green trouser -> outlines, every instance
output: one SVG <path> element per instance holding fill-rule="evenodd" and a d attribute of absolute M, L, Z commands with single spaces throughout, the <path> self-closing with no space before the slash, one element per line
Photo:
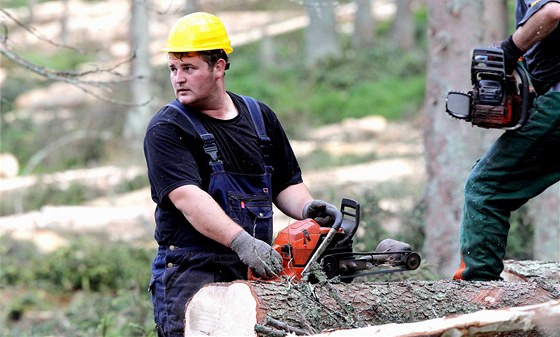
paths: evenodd
<path fill-rule="evenodd" d="M 463 216 L 460 237 L 460 244 L 462 263 L 453 278 L 468 280 L 499 280 L 503 267 L 503 261 L 506 251 L 510 213 L 560 180 L 560 92 L 549 92 L 536 98 L 528 123 L 516 131 L 506 131 L 474 166 L 465 184 Z"/>

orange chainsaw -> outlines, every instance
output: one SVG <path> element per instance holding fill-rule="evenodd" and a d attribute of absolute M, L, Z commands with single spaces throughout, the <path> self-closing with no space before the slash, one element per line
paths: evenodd
<path fill-rule="evenodd" d="M 343 198 L 340 210 L 330 215 L 335 219 L 331 227 L 321 227 L 314 219 L 306 219 L 297 221 L 280 231 L 275 240 L 272 247 L 283 257 L 283 269 L 280 276 L 271 280 L 275 281 L 286 278 L 297 282 L 311 275 L 310 270 L 315 265 L 319 265 L 328 279 L 339 277 L 341 281 L 349 283 L 356 277 L 376 274 L 397 272 L 417 269 L 421 261 L 420 255 L 410 249 L 396 250 L 386 249 L 382 251 L 366 252 L 353 252 L 353 238 L 358 228 L 360 221 L 360 205 L 355 200 Z M 261 280 L 250 271 L 249 270 L 249 280 Z M 309 281 L 313 281 L 312 277 L 308 277 Z"/>

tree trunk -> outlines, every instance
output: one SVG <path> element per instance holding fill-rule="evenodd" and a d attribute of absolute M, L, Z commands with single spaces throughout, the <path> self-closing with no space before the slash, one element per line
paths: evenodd
<path fill-rule="evenodd" d="M 151 73 L 149 40 L 149 0 L 136 0 L 131 2 L 130 42 L 131 52 L 135 55 L 131 65 L 131 76 L 133 79 L 130 84 L 130 89 L 132 101 L 134 107 L 128 112 L 124 129 L 124 136 L 130 147 L 134 150 L 141 150 L 142 146 L 142 141 L 145 131 L 147 125 L 151 116 L 150 106 L 148 104 L 151 100 L 150 79 Z"/>
<path fill-rule="evenodd" d="M 483 4 L 484 8 L 483 9 L 484 20 L 486 29 L 487 40 L 491 43 L 496 43 L 504 39 L 509 35 L 510 29 L 509 25 L 510 19 L 508 11 L 507 0 L 495 0 L 493 1 L 485 1 Z"/>
<path fill-rule="evenodd" d="M 399 47 L 405 50 L 411 50 L 414 44 L 414 19 L 412 13 L 411 4 L 411 0 L 397 0 L 396 3 L 397 8 L 395 16 L 391 30 L 391 34 L 392 38 L 396 43 Z"/>
<path fill-rule="evenodd" d="M 424 221 L 426 237 L 424 245 L 424 259 L 433 265 L 442 277 L 449 278 L 459 264 L 459 233 L 462 211 L 464 183 L 472 166 L 501 131 L 476 128 L 467 123 L 452 118 L 445 113 L 445 93 L 451 89 L 467 91 L 471 89 L 470 78 L 471 55 L 474 47 L 488 45 L 483 10 L 485 1 L 453 2 L 453 6 L 448 1 L 435 0 L 427 2 L 429 19 L 428 36 L 428 49 L 430 54 L 428 58 L 426 98 L 424 107 L 425 123 L 424 143 L 426 155 L 426 165 L 427 181 L 424 193 L 426 208 Z"/>
<path fill-rule="evenodd" d="M 355 15 L 354 33 L 353 33 L 351 41 L 354 48 L 361 48 L 372 43 L 374 38 L 374 20 L 372 10 L 372 4 L 373 0 L 355 0 L 357 8 Z"/>
<path fill-rule="evenodd" d="M 338 57 L 341 53 L 337 33 L 336 26 L 335 10 L 334 5 L 328 2 L 324 3 L 320 1 L 306 4 L 307 13 L 309 18 L 309 25 L 306 31 L 306 48 L 307 52 L 306 65 L 311 68 L 319 61 L 325 58 L 332 57 Z"/>
<path fill-rule="evenodd" d="M 317 333 L 329 329 L 352 329 L 381 324 L 418 322 L 450 315 L 468 314 L 482 310 L 522 306 L 545 303 L 560 298 L 558 280 L 549 283 L 546 272 L 558 273 L 559 263 L 527 263 L 514 264 L 516 279 L 539 280 L 543 282 L 471 282 L 446 280 L 436 281 L 379 282 L 329 283 L 312 284 L 307 283 L 293 284 L 287 283 L 242 281 L 231 283 L 216 283 L 205 286 L 189 302 L 186 309 L 186 335 L 202 332 L 219 335 L 254 335 L 255 324 L 260 325 L 257 329 L 270 329 L 261 325 L 270 322 L 281 322 L 293 330 Z"/>
<path fill-rule="evenodd" d="M 201 7 L 198 1 L 199 0 L 186 0 L 185 9 L 185 13 L 187 14 L 197 12 L 201 10 Z"/>
<path fill-rule="evenodd" d="M 560 239 L 560 183 L 556 183 L 540 195 L 529 202 L 529 216 L 531 217 L 534 228 L 533 253 L 533 259 L 548 261 L 560 261 L 560 249 L 559 245 Z"/>
<path fill-rule="evenodd" d="M 59 32 L 60 41 L 63 45 L 67 45 L 68 41 L 69 32 L 68 29 L 68 24 L 69 18 L 68 16 L 70 11 L 69 10 L 69 0 L 64 0 L 62 1 L 63 7 L 63 12 L 60 19 L 60 34 Z"/>

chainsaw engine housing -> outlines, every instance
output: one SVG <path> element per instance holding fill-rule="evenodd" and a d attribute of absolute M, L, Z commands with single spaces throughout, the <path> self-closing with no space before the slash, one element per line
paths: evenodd
<path fill-rule="evenodd" d="M 519 63 L 511 76 L 506 74 L 504 54 L 502 48 L 477 48 L 473 50 L 471 66 L 471 82 L 474 88 L 466 93 L 455 91 L 448 91 L 446 101 L 446 112 L 456 118 L 468 121 L 474 125 L 485 128 L 493 128 L 513 130 L 519 128 L 527 121 L 530 102 L 529 85 L 528 75 Z"/>
<path fill-rule="evenodd" d="M 282 276 L 298 281 L 302 279 L 304 270 L 311 258 L 328 234 L 330 227 L 321 227 L 314 219 L 304 219 L 293 223 L 279 232 L 273 244 L 273 249 L 279 252 L 283 260 L 283 271 Z M 323 254 L 344 253 L 352 253 L 353 237 L 359 224 L 360 218 L 360 206 L 355 200 L 344 198 L 341 203 L 342 221 L 331 242 L 329 242 Z M 329 267 L 323 265 L 323 270 Z"/>

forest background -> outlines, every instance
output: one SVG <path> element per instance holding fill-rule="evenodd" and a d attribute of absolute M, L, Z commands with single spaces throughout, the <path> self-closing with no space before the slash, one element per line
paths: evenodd
<path fill-rule="evenodd" d="M 337 204 L 343 196 L 358 200 L 362 206 L 362 223 L 356 241 L 356 251 L 371 251 L 382 238 L 391 237 L 408 242 L 424 256 L 420 270 L 399 277 L 422 279 L 448 278 L 458 262 L 458 235 L 463 183 L 471 165 L 501 131 L 477 129 L 444 114 L 445 91 L 451 89 L 469 90 L 470 51 L 476 46 L 486 46 L 506 37 L 512 30 L 513 1 L 473 1 L 468 5 L 461 1 L 382 0 L 220 1 L 6 1 L 1 1 L 2 33 L 0 135 L 2 166 L 0 213 L 0 336 L 153 336 L 150 298 L 146 290 L 150 275 L 149 265 L 154 254 L 153 223 L 141 146 L 147 120 L 158 108 L 173 98 L 163 53 L 159 52 L 173 21 L 188 12 L 205 9 L 223 18 L 235 48 L 227 78 L 227 89 L 259 98 L 275 110 L 292 140 L 306 179 L 317 197 Z M 507 258 L 559 261 L 560 193 L 558 184 L 513 215 Z M 274 225 L 281 228 L 290 221 L 277 214 Z"/>

